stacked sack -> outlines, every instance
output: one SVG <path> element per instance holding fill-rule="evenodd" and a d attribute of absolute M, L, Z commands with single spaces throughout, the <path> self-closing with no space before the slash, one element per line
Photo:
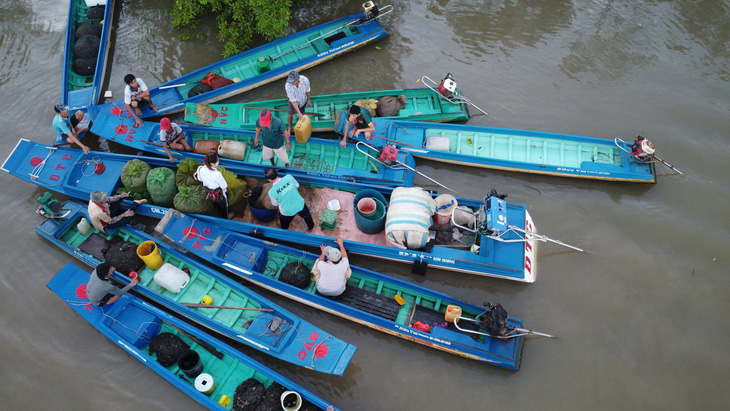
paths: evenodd
<path fill-rule="evenodd" d="M 95 72 L 100 43 L 101 39 L 103 20 L 105 10 L 104 6 L 97 6 L 89 9 L 86 14 L 87 19 L 77 25 L 74 38 L 72 70 L 77 74 L 81 76 L 92 76 Z"/>
<path fill-rule="evenodd" d="M 423 249 L 429 240 L 429 229 L 433 224 L 433 216 L 436 210 L 436 202 L 426 191 L 418 187 L 397 187 L 392 193 L 386 219 L 385 228 L 386 238 L 390 241 L 410 249 Z"/>

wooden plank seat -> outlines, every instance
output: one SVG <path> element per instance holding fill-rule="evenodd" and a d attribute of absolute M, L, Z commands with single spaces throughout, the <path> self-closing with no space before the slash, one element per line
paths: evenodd
<path fill-rule="evenodd" d="M 377 294 L 348 284 L 344 293 L 334 298 L 338 302 L 354 307 L 358 309 L 389 320 L 395 321 L 401 306 L 392 298 Z"/>
<path fill-rule="evenodd" d="M 418 305 L 417 305 L 412 317 L 411 322 L 409 326 L 418 321 L 425 323 L 432 327 L 436 324 L 441 324 L 445 322 L 444 314 L 440 312 Z M 449 322 L 446 328 L 449 330 L 467 335 L 478 341 L 479 336 L 478 334 L 470 333 L 462 331 L 455 327 L 454 324 Z M 470 321 L 463 321 L 458 324 L 461 328 L 475 331 L 479 331 L 479 325 Z"/>

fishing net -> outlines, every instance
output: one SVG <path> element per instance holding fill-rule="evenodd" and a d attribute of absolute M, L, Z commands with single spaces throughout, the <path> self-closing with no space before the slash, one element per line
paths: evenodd
<path fill-rule="evenodd" d="M 146 191 L 147 185 L 147 175 L 151 168 L 148 164 L 141 160 L 137 159 L 133 159 L 126 163 L 121 172 L 121 180 L 124 186 L 131 191 L 142 193 Z"/>
<path fill-rule="evenodd" d="M 166 367 L 176 363 L 181 354 L 190 349 L 190 346 L 183 341 L 176 335 L 165 332 L 159 334 L 153 338 L 149 345 L 148 349 L 150 354 L 157 354 L 157 361 L 162 365 Z"/>
<path fill-rule="evenodd" d="M 299 409 L 299 411 L 315 411 L 320 410 L 320 408 L 310 403 L 306 402 L 305 401 Z"/>
<path fill-rule="evenodd" d="M 94 58 L 98 55 L 100 40 L 98 36 L 90 35 L 85 35 L 77 40 L 74 45 L 74 56 L 78 58 Z"/>
<path fill-rule="evenodd" d="M 283 267 L 279 276 L 279 280 L 286 283 L 303 289 L 310 283 L 310 268 L 299 262 L 292 262 Z"/>
<path fill-rule="evenodd" d="M 241 383 L 236 389 L 233 401 L 232 411 L 256 411 L 264 396 L 265 389 L 263 384 L 254 378 L 249 378 Z M 278 407 L 274 409 L 280 409 L 280 403 Z"/>
<path fill-rule="evenodd" d="M 379 117 L 390 117 L 399 115 L 400 110 L 404 109 L 407 98 L 405 95 L 400 95 L 398 96 L 387 96 L 381 97 L 378 101 L 376 111 L 376 115 Z"/>
<path fill-rule="evenodd" d="M 173 202 L 174 208 L 184 213 L 193 213 L 211 215 L 216 215 L 216 212 L 212 203 L 205 198 L 207 193 L 201 184 L 196 186 L 179 187 L 179 191 L 175 196 Z"/>
<path fill-rule="evenodd" d="M 264 394 L 262 399 L 258 405 L 255 411 L 272 410 L 281 410 L 281 396 L 287 389 L 276 382 L 273 382 L 266 390 Z"/>
<path fill-rule="evenodd" d="M 165 207 L 172 207 L 174 198 L 177 193 L 176 176 L 175 172 L 169 168 L 165 167 L 159 167 L 150 170 L 147 176 L 147 189 L 150 195 L 150 199 L 153 204 Z"/>
<path fill-rule="evenodd" d="M 104 261 L 115 267 L 118 272 L 128 275 L 131 271 L 137 271 L 145 264 L 137 254 L 137 245 L 129 240 L 111 245 L 104 255 Z"/>
<path fill-rule="evenodd" d="M 209 85 L 201 83 L 193 87 L 188 93 L 188 97 L 190 98 L 211 91 L 212 89 Z"/>
<path fill-rule="evenodd" d="M 96 6 L 89 8 L 86 15 L 88 19 L 103 19 L 104 17 L 105 7 L 103 6 Z"/>
<path fill-rule="evenodd" d="M 178 167 L 176 174 L 176 183 L 177 187 L 186 187 L 199 185 L 203 184 L 196 180 L 192 177 L 197 170 L 197 168 L 202 164 L 189 157 L 184 159 L 179 162 Z"/>
<path fill-rule="evenodd" d="M 97 58 L 77 58 L 73 60 L 72 66 L 72 70 L 77 74 L 83 76 L 90 76 L 94 74 L 96 66 Z"/>
<path fill-rule="evenodd" d="M 100 37 L 102 29 L 101 20 L 99 19 L 88 19 L 78 24 L 76 28 L 75 36 L 75 40 L 78 40 L 82 37 L 89 35 L 95 35 L 98 37 Z"/>
<path fill-rule="evenodd" d="M 197 124 L 204 125 L 208 125 L 214 122 L 217 116 L 211 106 L 201 103 L 195 103 L 195 109 L 193 112 Z"/>

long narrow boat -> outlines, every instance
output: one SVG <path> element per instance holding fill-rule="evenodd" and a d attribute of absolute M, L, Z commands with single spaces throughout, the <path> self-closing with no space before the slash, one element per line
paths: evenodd
<path fill-rule="evenodd" d="M 631 147 L 625 144 L 598 138 L 533 131 L 505 129 L 468 125 L 423 123 L 380 119 L 376 123 L 374 144 L 395 143 L 400 150 L 408 152 L 417 157 L 460 165 L 548 175 L 589 179 L 645 183 L 656 183 L 654 164 L 637 160 L 630 155 Z"/>
<path fill-rule="evenodd" d="M 102 15 L 101 21 L 95 18 L 89 19 L 87 15 L 90 9 L 85 0 L 70 0 L 67 27 L 65 40 L 64 65 L 62 87 L 62 102 L 70 106 L 71 110 L 85 109 L 97 103 L 100 97 L 101 86 L 104 80 L 110 43 L 111 28 L 113 24 L 113 18 L 114 0 L 106 0 L 92 2 L 103 9 L 103 14 L 96 10 L 92 11 L 92 17 L 97 17 L 98 13 Z M 76 65 L 93 72 L 89 74 L 79 73 L 74 69 L 74 62 L 77 58 L 74 52 L 77 31 L 82 26 L 94 24 L 99 25 L 101 29 L 84 27 L 79 34 L 92 33 L 87 35 L 98 37 L 99 45 L 97 57 L 94 59 L 93 70 L 89 69 L 89 64 L 82 64 L 78 61 Z M 85 36 L 80 36 L 79 40 Z"/>
<path fill-rule="evenodd" d="M 85 205 L 69 201 L 63 207 L 70 212 L 65 218 L 48 219 L 37 227 L 36 232 L 63 250 L 94 268 L 105 259 L 104 251 L 120 242 L 131 242 L 137 247 L 146 242 L 154 242 L 163 264 L 154 269 L 142 263 L 137 271 L 141 282 L 133 288 L 142 295 L 191 320 L 236 341 L 254 348 L 274 357 L 304 367 L 328 374 L 342 375 L 357 348 L 304 321 L 286 310 L 218 272 L 197 262 L 179 251 L 141 231 L 130 227 L 124 227 L 112 234 L 100 232 L 92 228 L 85 233 L 78 227 L 82 217 L 88 217 Z M 112 278 L 123 284 L 129 283 L 130 277 L 117 271 Z M 205 307 L 205 296 L 212 298 L 213 308 Z M 186 278 L 184 271 L 187 267 L 189 271 Z"/>
<path fill-rule="evenodd" d="M 89 273 L 69 263 L 54 276 L 47 286 L 77 313 L 111 341 L 189 396 L 211 410 L 232 409 L 235 403 L 237 387 L 248 381 L 245 386 L 262 384 L 264 388 L 278 399 L 285 390 L 293 391 L 299 394 L 303 402 L 324 410 L 331 405 L 306 389 L 242 353 L 238 350 L 193 326 L 128 293 L 124 294 L 115 303 L 101 308 L 90 305 L 86 296 L 86 285 L 89 279 Z M 201 367 L 193 368 L 180 368 L 176 360 L 169 364 L 168 351 L 159 354 L 161 341 L 179 340 L 196 354 L 186 352 L 186 356 L 199 357 Z M 195 377 L 187 375 L 185 371 L 193 374 L 199 370 L 201 374 Z"/>
<path fill-rule="evenodd" d="M 440 97 L 433 91 L 427 88 L 420 89 L 402 89 L 344 93 L 327 95 L 316 95 L 311 97 L 311 106 L 306 108 L 304 112 L 315 113 L 309 116 L 313 132 L 334 131 L 339 112 L 346 112 L 357 100 L 377 100 L 383 97 L 397 97 L 402 95 L 406 97 L 405 107 L 399 111 L 397 116 L 390 116 L 381 118 L 416 121 L 443 122 L 456 122 L 467 121 L 469 117 L 467 106 L 463 104 L 456 104 Z M 188 103 L 185 109 L 185 120 L 194 124 L 232 129 L 255 130 L 256 121 L 262 109 L 270 109 L 274 115 L 280 118 L 286 123 L 288 108 L 288 98 L 242 103 L 208 105 Z"/>
<path fill-rule="evenodd" d="M 337 141 L 322 139 L 310 139 L 306 144 L 301 144 L 291 137 L 290 167 L 287 171 L 296 177 L 303 176 L 315 176 L 323 178 L 356 181 L 388 186 L 413 185 L 415 161 L 407 152 L 399 154 L 397 160 L 409 167 L 388 167 L 366 155 L 351 144 L 343 149 Z M 238 145 L 235 150 L 224 151 L 222 146 L 218 151 L 221 155 L 221 165 L 227 168 L 234 169 L 244 163 L 264 169 L 272 166 L 268 160 L 263 161 L 261 149 L 253 149 L 255 133 L 251 131 L 219 129 L 208 127 L 180 125 L 193 148 L 201 141 L 219 143 L 225 140 L 244 143 Z M 92 132 L 111 141 L 146 152 L 167 156 L 159 140 L 160 124 L 146 121 L 140 128 L 131 118 L 99 113 L 91 129 Z M 204 155 L 174 150 L 170 150 L 173 155 L 179 157 L 190 157 L 202 162 Z M 231 152 L 236 159 L 225 158 Z M 279 167 L 285 166 L 276 158 Z"/>
<path fill-rule="evenodd" d="M 522 336 L 506 339 L 493 338 L 478 320 L 473 322 L 461 321 L 461 326 L 474 325 L 467 331 L 460 331 L 454 324 L 445 321 L 449 307 L 461 307 L 461 317 L 473 320 L 484 314 L 484 309 L 432 290 L 352 265 L 352 273 L 344 293 L 334 298 L 318 295 L 315 282 L 310 280 L 294 285 L 282 274 L 290 264 L 304 265 L 308 274 L 319 256 L 228 230 L 196 219 L 171 209 L 155 229 L 173 242 L 201 258 L 260 286 L 297 301 L 383 332 L 464 357 L 514 370 L 518 370 L 523 341 Z M 522 328 L 520 320 L 510 317 L 509 328 Z M 415 328 L 418 322 L 429 325 L 428 330 Z"/>
<path fill-rule="evenodd" d="M 408 249 L 396 244 L 385 235 L 383 228 L 362 230 L 358 225 L 364 221 L 355 215 L 355 203 L 362 197 L 382 197 L 381 204 L 391 203 L 393 189 L 352 182 L 314 178 L 300 179 L 300 190 L 314 218 L 321 222 L 310 232 L 300 218 L 295 219 L 288 230 L 280 229 L 275 213 L 270 215 L 270 210 L 257 210 L 274 218 L 248 210 L 243 217 L 228 220 L 197 214 L 193 216 L 241 233 L 270 239 L 317 247 L 324 243 L 332 243 L 335 237 L 343 237 L 350 252 L 414 265 L 415 272 L 424 273 L 428 266 L 482 276 L 488 276 L 530 283 L 535 281 L 537 272 L 536 249 L 538 237 L 531 235 L 521 235 L 513 230 L 505 232 L 500 238 L 483 233 L 473 234 L 449 223 L 433 225 L 433 218 L 426 216 L 423 229 L 434 236 L 423 249 Z M 68 148 L 55 148 L 25 140 L 21 140 L 2 166 L 3 170 L 21 179 L 68 196 L 88 201 L 93 190 L 115 193 L 122 185 L 119 176 L 128 160 L 138 158 L 153 167 L 173 167 L 167 159 L 95 152 L 84 155 L 81 150 Z M 523 204 L 505 203 L 503 217 L 509 225 L 536 234 L 535 226 L 529 213 Z M 260 185 L 263 179 L 262 170 L 252 170 L 248 174 L 242 165 L 236 172 L 239 177 L 247 180 L 250 188 Z M 167 208 L 152 204 L 142 204 L 136 213 L 161 218 L 167 213 Z M 486 201 L 453 198 L 460 207 L 465 207 L 467 214 L 478 213 Z M 97 163 L 104 163 L 105 171 L 99 175 L 94 172 Z M 339 211 L 330 210 L 330 203 L 338 203 Z"/>
<path fill-rule="evenodd" d="M 365 19 L 364 13 L 360 12 L 340 19 L 305 30 L 255 48 L 202 68 L 150 89 L 151 99 L 159 108 L 156 112 L 147 107 L 143 107 L 141 118 L 172 113 L 183 110 L 186 103 L 215 102 L 286 77 L 291 70 L 304 70 L 369 44 L 389 35 L 376 18 Z M 234 83 L 195 95 L 193 88 L 199 85 L 210 72 L 234 81 Z M 120 111 L 124 109 L 123 101 L 118 101 L 95 107 L 91 114 L 94 119 L 99 112 Z"/>

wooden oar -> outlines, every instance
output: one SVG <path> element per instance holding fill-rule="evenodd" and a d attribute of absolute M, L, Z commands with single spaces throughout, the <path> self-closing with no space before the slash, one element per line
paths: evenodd
<path fill-rule="evenodd" d="M 194 336 L 167 322 L 165 323 L 190 339 L 194 342 L 208 351 L 219 359 L 223 358 L 224 354 L 218 351 L 213 347 L 207 343 L 200 340 Z"/>
<path fill-rule="evenodd" d="M 391 139 L 381 136 L 377 136 L 381 139 L 385 140 L 402 145 L 419 148 L 422 148 L 420 147 L 406 143 L 401 142 L 396 140 Z"/>
<path fill-rule="evenodd" d="M 276 109 L 265 108 L 257 107 L 243 106 L 243 108 L 274 111 L 277 112 L 289 112 L 288 110 Z M 323 117 L 326 115 L 318 113 L 302 112 L 302 114 L 318 117 Z"/>
<path fill-rule="evenodd" d="M 275 310 L 271 309 L 256 308 L 238 307 L 226 306 L 210 305 L 191 303 L 182 303 L 184 306 L 192 308 L 207 308 L 230 309 L 244 310 L 257 311 L 272 312 Z"/>

